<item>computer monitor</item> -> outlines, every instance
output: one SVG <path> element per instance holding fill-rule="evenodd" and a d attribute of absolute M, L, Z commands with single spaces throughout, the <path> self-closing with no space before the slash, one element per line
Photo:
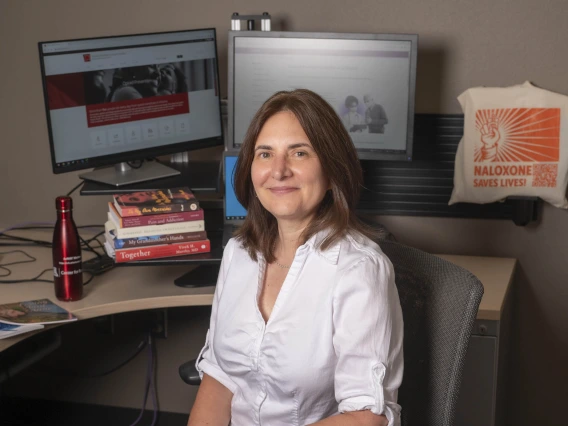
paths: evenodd
<path fill-rule="evenodd" d="M 180 173 L 155 161 L 142 163 L 142 167 L 128 168 L 129 162 L 223 144 L 223 138 L 215 29 L 194 30 L 59 41 L 39 42 L 39 49 L 53 172 L 61 173 L 101 166 L 116 165 L 85 174 L 80 177 L 114 185 L 120 185 L 154 179 Z"/>
<path fill-rule="evenodd" d="M 229 31 L 229 60 L 228 101 L 229 113 L 227 149 L 239 149 L 252 118 L 264 101 L 277 91 L 304 88 L 314 91 L 328 101 L 337 112 L 348 130 L 361 159 L 410 161 L 412 157 L 416 64 L 418 36 L 414 35 L 245 31 Z"/>

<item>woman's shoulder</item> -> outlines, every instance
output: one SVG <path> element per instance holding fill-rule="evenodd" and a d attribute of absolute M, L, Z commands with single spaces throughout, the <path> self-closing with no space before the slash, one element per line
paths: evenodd
<path fill-rule="evenodd" d="M 227 257 L 231 259 L 237 256 L 237 257 L 246 254 L 248 257 L 248 252 L 243 246 L 241 241 L 235 237 L 231 237 L 228 241 L 223 250 L 223 257 L 225 258 Z"/>
<path fill-rule="evenodd" d="M 366 262 L 379 266 L 390 263 L 387 256 L 383 253 L 379 245 L 374 241 L 368 237 L 358 232 L 351 232 L 344 236 L 340 243 L 340 253 L 338 261 L 338 265 L 339 269 L 347 269 L 352 268 L 359 264 Z"/>

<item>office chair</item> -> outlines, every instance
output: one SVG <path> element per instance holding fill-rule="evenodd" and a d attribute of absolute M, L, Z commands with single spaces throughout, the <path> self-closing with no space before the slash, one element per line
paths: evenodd
<path fill-rule="evenodd" d="M 402 407 L 402 426 L 452 426 L 465 358 L 469 340 L 483 292 L 483 287 L 480 281 L 467 270 L 426 252 L 384 239 L 378 243 L 393 264 L 404 320 L 404 376 L 397 400 Z M 186 383 L 196 385 L 200 383 L 199 375 L 195 368 L 195 361 L 190 361 L 179 367 L 180 376 Z"/>

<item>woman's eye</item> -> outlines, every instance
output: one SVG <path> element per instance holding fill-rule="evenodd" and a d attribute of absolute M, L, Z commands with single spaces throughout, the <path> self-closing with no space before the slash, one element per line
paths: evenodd
<path fill-rule="evenodd" d="M 264 159 L 269 158 L 270 154 L 267 152 L 260 152 L 259 154 L 259 158 L 260 158 Z"/>
<path fill-rule="evenodd" d="M 307 153 L 303 151 L 299 151 L 294 154 L 298 157 L 303 157 L 307 156 Z"/>

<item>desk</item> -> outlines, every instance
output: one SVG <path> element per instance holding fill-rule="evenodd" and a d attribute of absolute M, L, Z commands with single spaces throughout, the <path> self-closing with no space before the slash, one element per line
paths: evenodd
<path fill-rule="evenodd" d="M 86 286 L 83 299 L 75 302 L 60 302 L 55 298 L 53 286 L 47 283 L 33 283 L 2 285 L 0 289 L 0 303 L 8 303 L 45 298 L 50 299 L 74 314 L 81 320 L 112 314 L 141 310 L 174 307 L 211 305 L 215 287 L 191 288 L 180 288 L 173 284 L 174 279 L 188 271 L 189 266 L 165 266 L 116 267 L 102 275 L 94 278 L 92 282 Z M 479 278 L 485 289 L 478 313 L 478 320 L 500 320 L 508 288 L 511 283 L 516 259 L 450 255 L 438 255 L 443 258 L 467 269 Z M 32 247 L 24 249 L 37 258 L 37 262 L 33 264 L 33 268 L 27 265 L 13 266 L 14 279 L 24 278 L 26 274 L 33 275 L 34 271 L 40 271 L 51 267 L 51 253 L 49 249 Z M 28 333 L 11 338 L 0 340 L 0 352 L 31 335 Z"/>
<path fill-rule="evenodd" d="M 172 281 L 190 269 L 186 266 L 174 266 L 168 267 L 149 266 L 145 267 L 117 267 L 94 279 L 89 285 L 85 286 L 83 299 L 75 302 L 60 302 L 55 298 L 53 286 L 47 283 L 34 283 L 1 285 L 0 290 L 0 303 L 9 303 L 35 299 L 48 298 L 73 313 L 81 320 L 119 313 L 141 310 L 174 307 L 211 305 L 213 298 L 214 287 L 190 288 L 182 288 L 174 285 Z M 0 340 L 0 352 L 35 333 L 32 332 Z M 46 259 L 33 249 L 26 250 L 38 256 L 38 271 L 50 267 L 51 259 Z M 49 249 L 36 249 L 43 250 L 46 254 L 50 254 Z M 20 278 L 14 273 L 14 279 Z M 22 272 L 17 275 L 23 276 Z"/>
<path fill-rule="evenodd" d="M 504 366 L 506 357 L 504 340 L 510 288 L 516 263 L 516 259 L 449 255 L 439 256 L 468 270 L 478 277 L 484 286 L 485 292 L 481 302 L 467 357 L 457 415 L 456 424 L 465 425 L 473 424 L 494 425 L 500 416 L 499 403 L 503 389 Z M 31 283 L 0 286 L 0 302 L 6 303 L 43 298 L 50 298 L 73 313 L 81 320 L 130 311 L 174 307 L 211 305 L 215 287 L 191 288 L 180 288 L 173 284 L 174 279 L 188 271 L 190 266 L 165 266 L 117 267 L 94 279 L 85 289 L 84 297 L 81 301 L 64 303 L 56 301 L 52 285 L 45 283 Z M 34 266 L 20 265 L 12 268 L 14 279 L 30 276 L 51 266 L 51 253 L 49 249 L 32 247 L 24 249 L 38 259 Z M 0 352 L 29 337 L 39 331 L 0 340 Z"/>

